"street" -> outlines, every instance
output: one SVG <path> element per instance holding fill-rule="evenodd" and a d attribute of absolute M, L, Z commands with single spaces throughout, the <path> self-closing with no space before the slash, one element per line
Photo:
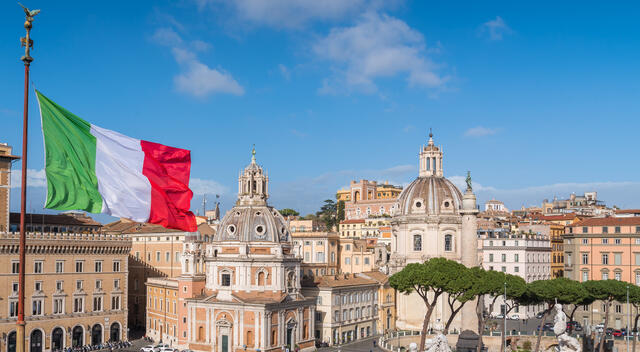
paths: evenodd
<path fill-rule="evenodd" d="M 369 351 L 380 352 L 385 351 L 378 347 L 373 348 L 373 341 L 377 339 L 377 337 L 370 337 L 352 342 L 344 345 L 319 348 L 318 351 L 330 351 L 353 352 L 364 352 Z"/>

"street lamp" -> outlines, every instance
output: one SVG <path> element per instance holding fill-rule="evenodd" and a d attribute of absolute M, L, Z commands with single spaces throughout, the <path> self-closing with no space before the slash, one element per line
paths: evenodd
<path fill-rule="evenodd" d="M 505 280 L 504 284 L 504 288 L 503 305 L 504 306 L 503 313 L 503 339 L 502 343 L 506 351 L 506 332 L 507 328 L 506 324 L 507 320 L 507 306 L 506 299 L 507 285 Z"/>
<path fill-rule="evenodd" d="M 626 340 L 627 344 L 627 352 L 630 352 L 629 333 L 630 333 L 629 329 L 630 323 L 630 314 L 629 295 L 629 285 L 626 286 L 626 290 L 627 316 L 627 321 L 625 335 Z"/>

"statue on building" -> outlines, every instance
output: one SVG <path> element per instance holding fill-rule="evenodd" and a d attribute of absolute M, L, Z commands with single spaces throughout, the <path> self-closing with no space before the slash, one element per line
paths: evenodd
<path fill-rule="evenodd" d="M 470 174 L 470 170 L 469 172 L 468 170 L 467 175 L 465 180 L 467 185 L 467 190 L 472 190 L 472 180 Z"/>
<path fill-rule="evenodd" d="M 438 320 L 433 327 L 435 334 L 434 338 L 426 340 L 425 345 L 425 352 L 451 352 L 451 349 L 448 343 L 446 336 L 443 334 L 444 328 L 443 324 Z"/>
<path fill-rule="evenodd" d="M 556 314 L 554 318 L 554 322 L 553 331 L 557 338 L 558 344 L 558 352 L 581 352 L 582 350 L 580 344 L 576 338 L 570 336 L 567 332 L 567 323 L 566 314 L 563 312 L 561 304 L 555 304 Z"/>

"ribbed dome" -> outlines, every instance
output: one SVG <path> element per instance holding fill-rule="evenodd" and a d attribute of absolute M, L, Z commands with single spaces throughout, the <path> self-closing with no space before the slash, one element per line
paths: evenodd
<path fill-rule="evenodd" d="M 427 214 L 431 215 L 450 214 L 459 214 L 459 210 L 462 205 L 462 195 L 459 189 L 450 181 L 443 177 L 433 176 L 427 177 L 419 177 L 403 190 L 398 199 L 398 206 L 397 215 L 412 215 Z"/>
<path fill-rule="evenodd" d="M 265 242 L 284 243 L 290 242 L 289 229 L 284 218 L 277 210 L 269 206 L 236 206 L 227 212 L 220 223 L 215 239 L 217 241 Z"/>

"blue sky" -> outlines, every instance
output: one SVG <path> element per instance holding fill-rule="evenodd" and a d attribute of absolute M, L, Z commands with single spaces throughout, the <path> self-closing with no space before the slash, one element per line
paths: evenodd
<path fill-rule="evenodd" d="M 238 172 L 249 162 L 252 143 L 256 145 L 258 161 L 267 168 L 271 181 L 271 203 L 278 207 L 293 207 L 305 213 L 317 210 L 324 199 L 334 197 L 335 191 L 357 177 L 406 184 L 417 176 L 417 153 L 431 126 L 445 153 L 445 175 L 457 182 L 470 169 L 481 201 L 494 197 L 504 200 L 510 208 L 539 203 L 542 199 L 594 190 L 610 205 L 640 207 L 638 140 L 640 105 L 640 30 L 637 24 L 640 5 L 632 2 L 515 2 L 339 1 L 182 0 L 174 2 L 162 1 L 60 2 L 30 1 L 24 5 L 43 9 L 34 22 L 32 80 L 42 93 L 90 122 L 138 138 L 192 150 L 193 207 L 200 210 L 202 193 L 221 194 L 222 207 L 227 210 L 235 199 Z M 23 71 L 18 38 L 24 35 L 22 10 L 11 1 L 0 4 L 0 141 L 10 143 L 20 155 Z M 42 186 L 43 151 L 37 108 L 31 91 L 29 165 L 32 170 L 29 209 L 41 212 L 45 190 Z M 17 210 L 19 191 L 15 187 L 11 204 Z"/>

